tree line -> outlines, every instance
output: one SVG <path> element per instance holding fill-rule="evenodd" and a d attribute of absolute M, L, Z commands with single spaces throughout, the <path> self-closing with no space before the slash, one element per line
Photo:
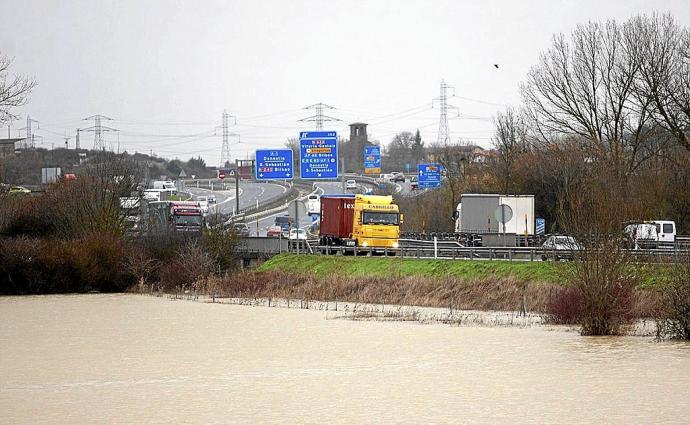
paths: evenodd
<path fill-rule="evenodd" d="M 432 145 L 424 149 L 423 159 L 441 162 L 448 175 L 441 190 L 423 195 L 422 199 L 401 201 L 409 204 L 413 212 L 421 209 L 419 218 L 410 217 L 409 224 L 428 230 L 447 231 L 452 229 L 451 216 L 462 193 L 535 194 L 538 215 L 547 219 L 550 232 L 564 231 L 563 215 L 575 206 L 574 198 L 593 191 L 592 187 L 603 184 L 610 188 L 608 199 L 612 207 L 629 211 L 621 220 L 668 219 L 675 220 L 682 232 L 690 232 L 690 135 L 690 30 L 678 24 L 671 15 L 638 15 L 622 23 L 613 20 L 578 25 L 570 35 L 555 34 L 551 45 L 540 57 L 520 86 L 521 104 L 497 113 L 494 118 L 494 133 L 490 155 L 479 158 L 468 147 L 472 142 Z"/>

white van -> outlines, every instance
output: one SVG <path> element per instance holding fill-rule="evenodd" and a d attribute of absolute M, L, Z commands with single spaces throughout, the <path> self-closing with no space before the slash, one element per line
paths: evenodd
<path fill-rule="evenodd" d="M 170 181 L 154 181 L 153 184 L 152 188 L 154 189 L 161 190 L 165 191 L 171 194 L 174 194 L 177 190 L 174 182 Z"/>
<path fill-rule="evenodd" d="M 306 204 L 307 210 L 307 214 L 310 215 L 320 214 L 320 195 L 316 194 L 311 194 L 309 195 L 308 195 Z"/>
<path fill-rule="evenodd" d="M 671 247 L 675 244 L 676 229 L 675 222 L 667 220 L 655 220 L 646 222 L 635 222 L 627 224 L 624 229 L 624 233 L 628 238 L 630 242 L 630 248 L 634 249 L 667 247 Z"/>
<path fill-rule="evenodd" d="M 162 201 L 166 199 L 166 193 L 159 189 L 148 189 L 143 191 L 143 195 L 144 199 L 151 202 L 152 201 Z"/>
<path fill-rule="evenodd" d="M 197 201 L 202 212 L 202 214 L 208 214 L 209 210 L 209 204 L 208 197 L 204 196 L 196 196 L 196 201 Z"/>

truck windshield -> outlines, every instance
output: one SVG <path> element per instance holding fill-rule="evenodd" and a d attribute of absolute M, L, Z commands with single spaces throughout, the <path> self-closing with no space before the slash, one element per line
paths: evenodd
<path fill-rule="evenodd" d="M 193 215 L 175 215 L 175 224 L 181 226 L 201 226 L 202 222 L 202 217 Z"/>
<path fill-rule="evenodd" d="M 379 224 L 394 225 L 398 225 L 398 213 L 374 212 L 363 212 L 363 216 L 362 220 L 363 224 Z"/>

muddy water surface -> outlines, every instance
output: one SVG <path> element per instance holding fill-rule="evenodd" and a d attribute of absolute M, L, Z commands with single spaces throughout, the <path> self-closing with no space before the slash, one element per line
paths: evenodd
<path fill-rule="evenodd" d="M 0 298 L 0 422 L 5 423 L 181 423 L 397 423 L 402 422 L 487 423 L 688 423 L 690 416 L 690 344 L 653 341 L 648 338 L 585 338 L 559 329 L 462 327 L 334 319 L 334 312 L 208 304 L 132 295 L 84 295 Z"/>

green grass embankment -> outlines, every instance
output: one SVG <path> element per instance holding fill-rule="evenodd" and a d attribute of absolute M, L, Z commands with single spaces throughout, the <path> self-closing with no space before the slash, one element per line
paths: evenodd
<path fill-rule="evenodd" d="M 258 271 L 276 271 L 299 274 L 313 274 L 321 278 L 336 277 L 380 277 L 419 276 L 431 278 L 452 278 L 475 279 L 510 278 L 525 282 L 563 284 L 565 269 L 569 263 L 544 262 L 538 261 L 532 262 L 499 260 L 489 261 L 409 259 L 374 257 L 313 256 L 289 254 L 282 254 L 273 257 L 260 266 Z M 650 264 L 632 265 L 639 278 L 639 288 L 644 289 L 653 289 L 664 285 L 670 278 L 670 266 Z"/>
<path fill-rule="evenodd" d="M 454 277 L 469 279 L 496 278 L 514 278 L 518 280 L 537 282 L 559 283 L 561 279 L 559 276 L 560 264 L 549 262 L 474 261 L 458 260 L 409 259 L 373 257 L 311 256 L 288 254 L 282 254 L 273 257 L 259 267 L 258 271 L 277 271 L 301 274 L 312 273 L 319 277 L 326 278 L 330 276 L 347 277 L 375 277 L 420 276 L 432 278 L 450 278 Z"/>

